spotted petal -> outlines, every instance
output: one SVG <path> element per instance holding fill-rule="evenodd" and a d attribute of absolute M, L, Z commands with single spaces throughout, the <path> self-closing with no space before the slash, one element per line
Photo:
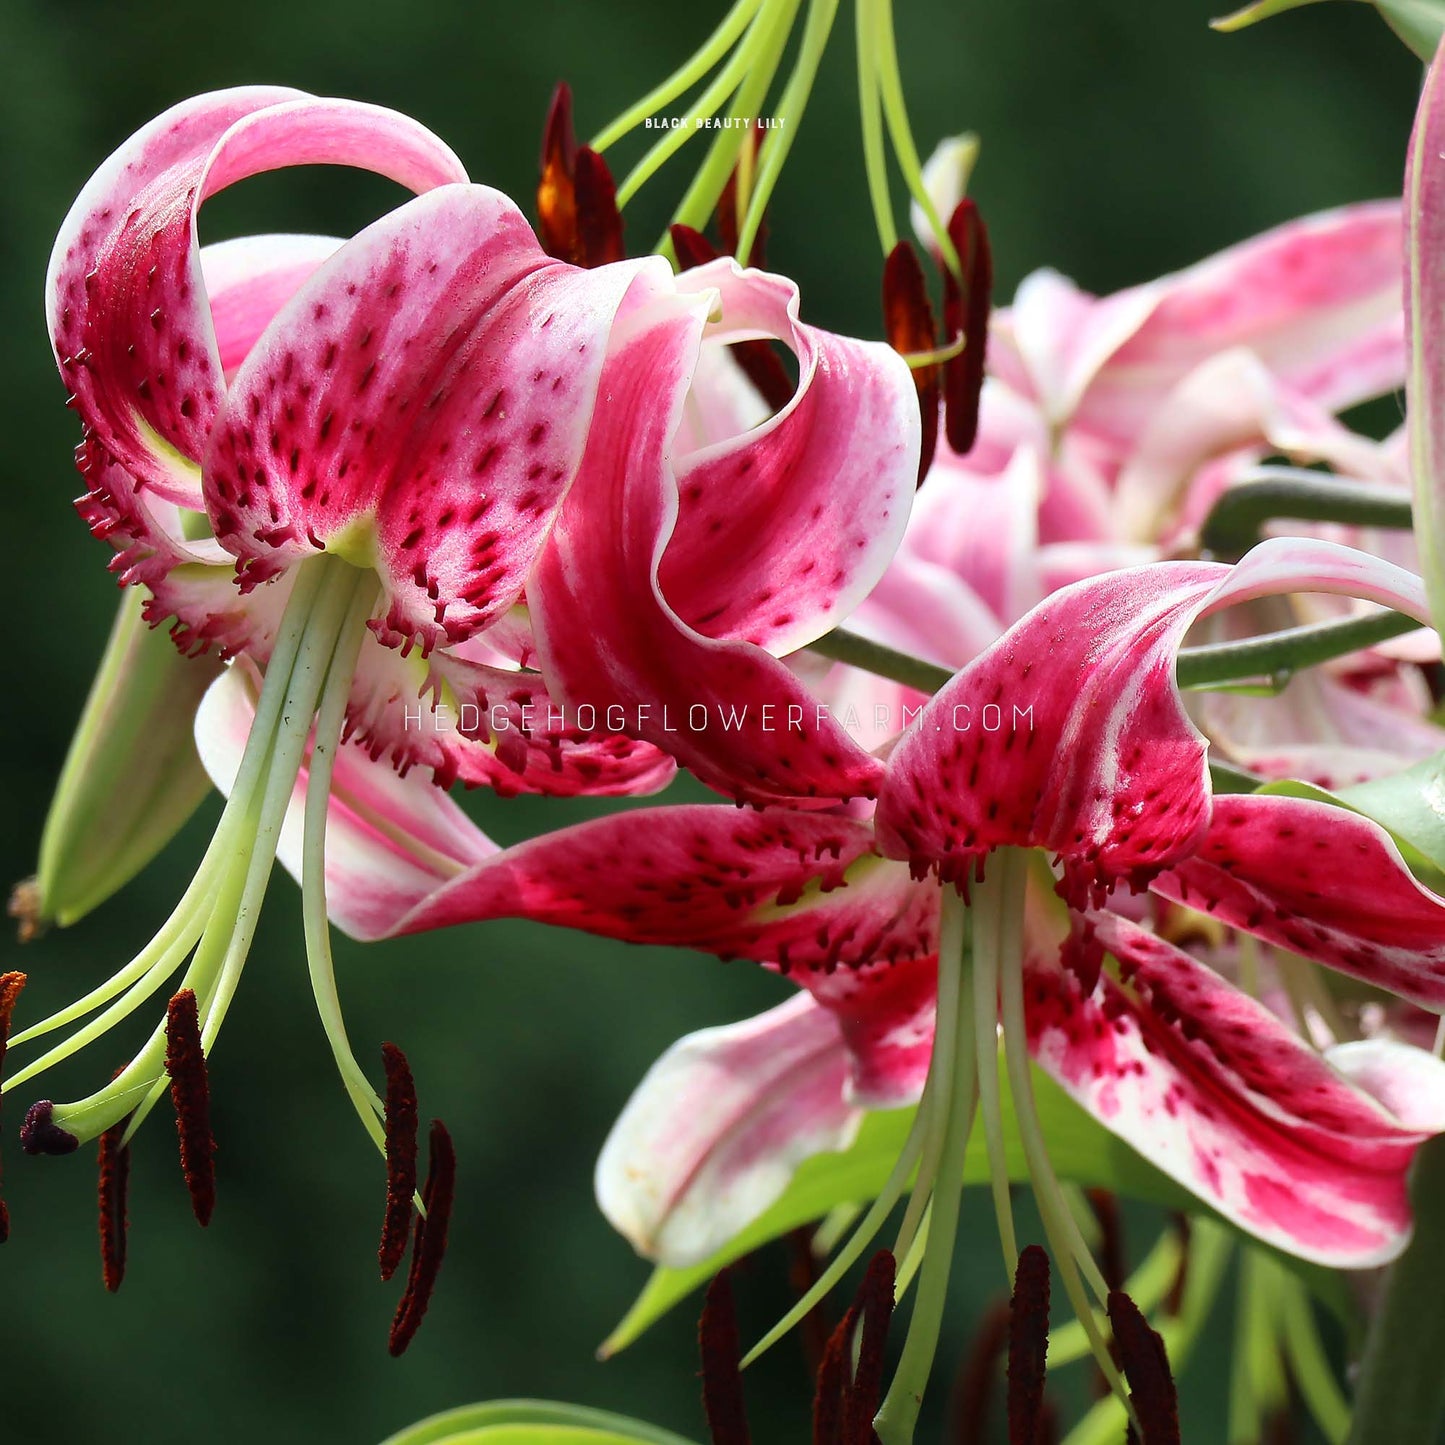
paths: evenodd
<path fill-rule="evenodd" d="M 1391 1260 L 1408 1243 L 1411 1221 L 1405 1178 L 1417 1144 L 1445 1127 L 1445 1066 L 1412 1050 L 1402 1077 L 1413 1095 L 1404 1120 L 1379 1101 L 1392 1098 L 1387 1064 L 1362 1088 L 1321 1058 L 1260 1005 L 1178 949 L 1119 917 L 1100 921 L 1101 940 L 1120 960 L 1126 985 L 1105 976 L 1088 997 L 1046 950 L 1031 955 L 1025 971 L 1027 1022 L 1033 1055 L 1082 1105 L 1159 1167 L 1243 1229 L 1293 1254 L 1336 1267 L 1362 1268 Z"/>
<path fill-rule="evenodd" d="M 550 833 L 508 849 L 444 886 L 397 923 L 394 932 L 407 933 L 486 918 L 523 917 L 630 941 L 692 947 L 726 957 L 745 956 L 787 971 L 823 970 L 919 957 L 936 950 L 936 900 L 910 883 L 906 869 L 875 856 L 868 825 L 836 816 L 781 809 L 748 811 L 703 804 L 630 811 Z"/>
<path fill-rule="evenodd" d="M 583 454 L 613 321 L 635 281 L 649 293 L 668 286 L 666 265 L 658 257 L 582 271 L 547 258 L 521 213 L 497 191 L 458 184 L 415 199 L 362 232 L 308 280 L 266 331 L 241 366 L 213 431 L 205 463 L 205 490 L 218 539 L 242 562 L 242 586 L 248 588 L 325 547 L 378 568 L 390 604 L 380 632 L 390 642 L 456 643 L 477 634 L 512 607 Z"/>
<path fill-rule="evenodd" d="M 1420 580 L 1389 564 L 1326 542 L 1278 538 L 1261 544 L 1234 568 L 1208 563 L 1157 563 L 1088 580 L 1050 596 L 939 692 L 891 758 L 876 817 L 881 851 L 961 881 L 993 846 L 1041 847 L 1063 856 L 1075 903 L 1126 877 L 1140 882 L 1193 851 L 1208 830 L 1211 803 L 1204 740 L 1183 709 L 1174 679 L 1174 654 L 1193 620 L 1225 606 L 1284 591 L 1337 592 L 1369 598 L 1421 618 L 1426 615 Z"/>
<path fill-rule="evenodd" d="M 1445 1007 L 1445 902 L 1414 879 L 1389 836 L 1374 821 L 1318 800 L 1258 794 L 1215 798 L 1212 823 L 1196 852 L 1153 881 L 1153 891 L 1266 940 L 1437 1011 Z"/>
<path fill-rule="evenodd" d="M 132 137 L 92 177 L 71 209 L 57 237 L 47 279 L 47 307 L 54 350 L 83 419 L 105 449 L 127 472 L 172 501 L 201 510 L 198 465 L 223 395 L 223 364 L 208 303 L 196 231 L 196 212 L 203 199 L 248 176 L 287 166 L 320 163 L 351 165 L 373 170 L 417 191 L 466 179 L 462 166 L 443 144 L 413 120 L 382 108 L 271 87 L 247 87 L 204 95 L 175 106 Z"/>

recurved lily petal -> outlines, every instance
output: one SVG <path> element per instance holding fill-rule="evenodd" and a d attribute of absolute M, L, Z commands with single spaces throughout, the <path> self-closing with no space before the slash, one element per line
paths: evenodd
<path fill-rule="evenodd" d="M 581 461 L 612 325 L 628 289 L 645 276 L 655 289 L 668 270 L 658 257 L 584 272 L 547 258 L 522 214 L 499 191 L 452 185 L 412 201 L 362 232 L 304 285 L 244 361 L 214 429 L 205 465 L 206 491 L 218 539 L 240 559 L 242 587 L 250 587 L 320 549 L 337 550 L 378 568 L 390 607 L 380 630 L 388 642 L 458 642 L 479 632 L 516 602 L 535 554 Z"/>
<path fill-rule="evenodd" d="M 1298 1256 L 1336 1267 L 1363 1268 L 1392 1259 L 1407 1244 L 1412 1223 L 1404 1177 L 1416 1145 L 1445 1126 L 1445 1065 L 1412 1057 L 1406 1077 L 1417 1092 L 1404 1120 L 1381 1104 L 1389 1087 L 1358 1087 L 1289 1031 L 1269 1011 L 1166 942 L 1114 915 L 1100 919 L 1101 941 L 1120 961 L 1124 985 L 1106 975 L 1088 996 L 1047 950 L 1032 953 L 1024 971 L 1027 1023 L 1033 1055 L 1083 1106 L 1162 1169 L 1245 1230 Z"/>
<path fill-rule="evenodd" d="M 368 940 L 388 935 L 401 917 L 449 881 L 499 850 L 443 791 L 418 773 L 402 779 L 389 764 L 375 762 L 356 744 L 343 744 L 336 755 L 327 819 L 326 846 L 326 908 L 333 923 L 351 937 Z M 239 660 L 210 686 L 195 716 L 195 740 L 205 767 L 215 785 L 228 796 L 238 772 L 255 715 L 257 679 L 250 663 Z M 309 771 L 301 768 L 281 832 L 277 857 L 296 878 L 301 878 L 304 804 Z"/>
<path fill-rule="evenodd" d="M 1406 242 L 1405 304 L 1408 327 L 1408 371 L 1405 379 L 1411 467 L 1414 487 L 1414 529 L 1434 617 L 1445 618 L 1445 262 L 1445 82 L 1444 43 L 1427 73 L 1411 137 L 1406 166 L 1405 205 L 1409 220 Z"/>
<path fill-rule="evenodd" d="M 578 485 L 571 490 L 527 591 L 544 670 L 571 704 L 621 705 L 635 734 L 664 746 L 711 785 L 751 801 L 815 795 L 840 799 L 872 792 L 881 770 L 774 656 L 807 645 L 859 602 L 882 574 L 905 526 L 917 462 L 918 415 L 907 367 L 890 349 L 829 335 L 796 322 L 797 293 L 790 283 L 722 261 L 685 272 L 675 284 L 694 298 L 692 313 L 616 338 L 603 383 L 610 404 L 593 429 Z M 800 382 L 792 401 L 761 426 L 677 460 L 672 449 L 701 345 L 781 335 L 799 354 Z M 703 329 L 709 311 L 721 304 L 721 320 Z M 593 621 L 586 633 L 574 624 L 584 614 Z"/>
<path fill-rule="evenodd" d="M 937 903 L 928 890 L 912 887 L 905 868 L 875 855 L 869 825 L 843 817 L 781 809 L 742 811 L 706 803 L 626 812 L 545 834 L 485 860 L 426 899 L 396 924 L 395 932 L 408 933 L 488 918 L 523 917 L 630 941 L 692 947 L 726 958 L 745 956 L 805 979 L 804 971 L 917 958 L 936 951 Z"/>
<path fill-rule="evenodd" d="M 136 134 L 96 172 L 73 206 L 57 238 L 47 279 L 47 303 L 53 347 L 83 419 L 109 454 L 138 480 L 176 503 L 202 509 L 198 467 L 224 391 L 223 366 L 207 298 L 194 217 L 203 199 L 247 176 L 286 166 L 319 163 L 353 165 L 376 171 L 418 191 L 467 178 L 452 152 L 415 121 L 382 108 L 274 87 L 247 87 L 207 94 L 179 104 Z"/>
<path fill-rule="evenodd" d="M 644 1255 L 680 1267 L 706 1259 L 773 1203 L 785 1189 L 799 1163 L 815 1154 L 848 1147 L 864 1112 L 845 1098 L 847 1058 L 837 1021 L 806 996 L 799 996 L 751 1020 L 690 1034 L 674 1043 L 647 1072 L 610 1133 L 596 1165 L 595 1190 L 604 1216 Z"/>
<path fill-rule="evenodd" d="M 1176 863 L 1151 883 L 1154 892 L 1271 942 L 1437 1011 L 1445 1005 L 1445 902 L 1415 880 L 1386 832 L 1371 820 L 1319 800 L 1260 794 L 1216 797 L 1210 826 L 1193 855 Z"/>
<path fill-rule="evenodd" d="M 1174 654 L 1193 620 L 1224 607 L 1279 592 L 1335 592 L 1360 596 L 1421 618 L 1426 610 L 1419 580 L 1399 568 L 1334 544 L 1303 539 L 1274 539 L 1258 546 L 1233 568 L 1211 563 L 1161 563 L 1090 579 L 1050 596 L 939 692 L 892 754 L 876 817 L 881 851 L 961 882 L 994 846 L 1011 845 L 1046 848 L 1064 859 L 1067 894 L 1076 905 L 1100 900 L 1116 880 L 1141 883 L 1191 853 L 1208 832 L 1211 804 L 1204 739 L 1184 712 L 1174 677 Z"/>

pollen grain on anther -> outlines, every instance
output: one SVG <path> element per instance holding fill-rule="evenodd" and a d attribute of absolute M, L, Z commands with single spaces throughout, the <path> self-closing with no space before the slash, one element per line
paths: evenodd
<path fill-rule="evenodd" d="M 209 1223 L 215 1204 L 214 1137 L 211 1129 L 208 1075 L 194 991 L 185 988 L 171 998 L 167 1008 L 165 1069 L 170 1079 L 170 1094 L 176 1114 L 182 1169 L 196 1219 L 203 1227 Z"/>
<path fill-rule="evenodd" d="M 387 1179 L 386 1209 L 378 1254 L 382 1280 L 390 1279 L 404 1257 L 412 1211 L 412 1200 L 417 1187 L 418 1107 L 414 1081 L 405 1053 L 389 1041 L 381 1046 L 386 1080 L 385 1105 L 385 1148 Z"/>
<path fill-rule="evenodd" d="M 456 1157 L 451 1138 L 441 1121 L 432 1120 L 429 1137 L 429 1169 L 423 1192 L 425 1215 L 418 1218 L 414 1232 L 412 1256 L 407 1281 L 391 1327 L 388 1348 L 394 1358 L 404 1353 L 420 1326 L 428 1308 L 446 1249 L 449 1224 L 455 1195 Z"/>

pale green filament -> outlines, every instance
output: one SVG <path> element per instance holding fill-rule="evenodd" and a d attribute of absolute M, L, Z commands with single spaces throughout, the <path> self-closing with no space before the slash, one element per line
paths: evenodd
<path fill-rule="evenodd" d="M 765 0 L 739 0 L 696 54 L 669 77 L 599 132 L 591 143 L 592 149 L 601 153 L 633 129 L 674 101 L 706 76 L 736 42 Z"/>
<path fill-rule="evenodd" d="M 1007 1278 L 1013 1277 L 1017 1267 L 1018 1249 L 1011 1203 L 1010 1184 L 1005 1148 L 998 1061 L 998 991 L 1000 967 L 1017 967 L 1017 960 L 1004 955 L 1004 915 L 999 908 L 982 909 L 974 916 L 974 998 L 973 1021 L 976 1038 L 981 1123 L 984 1131 L 992 1194 Z"/>
<path fill-rule="evenodd" d="M 811 0 L 797 59 L 775 112 L 779 128 L 767 131 L 752 192 L 744 210 L 740 188 L 737 257 L 740 263 L 747 265 L 766 208 L 793 143 L 815 81 L 821 59 L 831 34 L 838 7 L 838 0 Z"/>
<path fill-rule="evenodd" d="M 1088 1337 L 1099 1369 L 1133 1419 L 1127 1388 L 1108 1351 L 1084 1290 L 1084 1276 L 1102 1303 L 1107 1301 L 1107 1288 L 1067 1204 L 1049 1158 L 1034 1099 L 1023 992 L 1022 935 L 1024 893 L 1027 879 L 1027 855 L 1013 849 L 1001 849 L 989 863 L 1003 874 L 1004 920 L 1003 964 L 1000 974 L 1005 1059 L 1009 1074 L 1014 1112 L 1037 1204 L 1053 1257 L 1068 1299 Z"/>
<path fill-rule="evenodd" d="M 963 280 L 960 261 L 946 228 L 924 183 L 921 165 L 908 118 L 898 59 L 889 0 L 878 0 L 873 13 L 874 41 L 877 48 L 876 79 L 896 159 L 909 193 L 923 211 L 945 263 L 959 280 Z"/>
<path fill-rule="evenodd" d="M 932 1200 L 923 1212 L 922 1219 L 910 1246 L 899 1262 L 895 1285 L 895 1303 L 901 1303 L 925 1257 L 932 1211 Z"/>
<path fill-rule="evenodd" d="M 780 64 L 801 0 L 777 0 L 777 10 L 763 12 L 757 23 L 765 26 L 757 51 L 731 105 L 730 114 L 735 121 L 751 120 L 758 116 Z M 719 131 L 702 166 L 695 176 L 674 216 L 674 222 L 697 228 L 703 227 L 717 203 L 744 143 L 751 144 L 751 132 L 745 127 Z"/>
<path fill-rule="evenodd" d="M 355 1058 L 347 1036 L 337 992 L 326 907 L 325 857 L 327 820 L 334 764 L 349 697 L 356 658 L 376 596 L 375 586 L 358 590 L 335 650 L 317 718 L 306 793 L 303 856 L 303 914 L 309 974 L 322 1024 L 348 1095 L 364 1127 L 384 1155 L 385 1137 L 381 1122 L 386 1111 Z"/>
<path fill-rule="evenodd" d="M 923 1094 L 912 1125 L 889 1178 L 852 1236 L 810 1289 L 741 1361 L 746 1367 L 792 1329 L 834 1287 L 875 1237 L 899 1200 L 923 1155 L 925 1168 L 920 1169 L 908 1214 L 917 1216 L 913 1232 L 895 1249 L 895 1257 L 908 1258 L 927 1206 L 933 1178 L 928 1160 L 940 1160 L 955 1086 L 955 1049 L 958 1044 L 958 1002 L 965 938 L 966 911 L 955 895 L 947 897 L 941 913 L 939 991 L 934 1042 Z"/>
<path fill-rule="evenodd" d="M 876 41 L 877 21 L 875 16 L 880 0 L 856 0 L 856 41 L 859 99 L 865 169 L 877 231 L 885 255 L 892 251 L 898 240 L 890 196 L 884 145 L 881 100 L 877 70 Z"/>
<path fill-rule="evenodd" d="M 976 1101 L 977 1063 L 969 1014 L 973 1004 L 972 965 L 963 945 L 965 906 L 955 893 L 945 889 L 942 900 L 936 1034 L 951 1032 L 956 1056 L 951 1074 L 940 1079 L 949 1104 L 937 1112 L 944 1136 L 937 1177 L 933 1183 L 926 1242 L 917 1291 L 903 1350 L 888 1393 L 873 1425 L 884 1445 L 905 1445 L 911 1441 L 934 1357 L 941 1327 L 961 1205 L 965 1153 Z"/>
<path fill-rule="evenodd" d="M 195 991 L 206 1051 L 211 1048 L 249 950 L 280 832 L 304 752 L 311 721 L 344 618 L 364 574 L 334 558 L 318 558 L 300 567 L 280 628 L 248 741 L 228 803 L 194 881 L 155 941 L 107 984 L 30 1032 L 29 1037 L 72 1020 L 126 989 L 121 1000 L 9 1082 L 11 1088 L 74 1052 L 140 1004 L 167 980 L 193 945 L 195 950 L 180 986 Z M 83 1100 L 54 1109 L 56 1123 L 81 1139 L 91 1138 L 130 1114 L 127 1139 L 164 1092 L 165 1027 L 162 1023 L 112 1084 Z"/>
<path fill-rule="evenodd" d="M 1163 1231 L 1146 1258 L 1124 1284 L 1123 1289 L 1143 1314 L 1148 1315 L 1164 1300 L 1173 1286 L 1185 1255 L 1185 1246 L 1177 1230 Z M 1087 1357 L 1091 1348 L 1088 1336 L 1078 1319 L 1072 1319 L 1050 1332 L 1047 1356 L 1050 1368 L 1061 1367 Z M 1106 1327 L 1100 1319 L 1100 1329 Z"/>

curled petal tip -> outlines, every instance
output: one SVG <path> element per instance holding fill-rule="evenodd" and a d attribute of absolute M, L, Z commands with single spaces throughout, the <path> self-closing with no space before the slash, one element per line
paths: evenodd
<path fill-rule="evenodd" d="M 79 1146 L 79 1139 L 53 1122 L 54 1103 L 50 1100 L 41 1100 L 32 1105 L 27 1112 L 20 1131 L 21 1148 L 28 1154 L 61 1156 L 72 1152 Z"/>

